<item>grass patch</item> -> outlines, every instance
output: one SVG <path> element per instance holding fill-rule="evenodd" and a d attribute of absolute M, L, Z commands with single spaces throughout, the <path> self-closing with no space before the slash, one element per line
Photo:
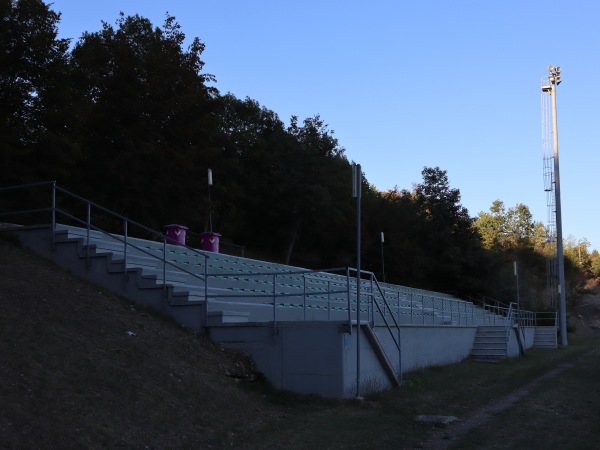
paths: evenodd
<path fill-rule="evenodd" d="M 555 350 L 531 350 L 525 357 L 505 360 L 497 364 L 481 364 L 469 360 L 453 365 L 423 369 L 406 375 L 404 385 L 389 392 L 368 397 L 361 401 L 326 401 L 322 399 L 270 391 L 266 400 L 279 406 L 287 405 L 288 409 L 285 418 L 279 423 L 277 428 L 262 436 L 259 448 L 299 449 L 313 446 L 319 448 L 421 448 L 431 433 L 441 425 L 416 423 L 417 415 L 451 415 L 463 420 L 481 406 L 500 399 L 561 364 L 574 363 L 594 347 L 594 340 L 574 341 L 568 348 Z M 520 425 L 523 416 L 527 416 L 530 412 L 522 409 L 516 416 L 513 410 L 504 413 L 503 433 L 497 438 L 507 442 L 507 435 L 514 435 L 515 418 Z M 491 448 L 487 424 L 485 429 L 471 433 L 462 448 Z M 523 447 L 502 446 L 497 448 L 540 448 L 536 443 L 536 430 L 543 426 L 547 433 L 551 433 L 553 428 L 543 425 L 543 418 L 536 428 L 532 428 L 530 440 L 523 443 Z M 579 373 L 567 371 L 560 377 L 569 379 L 576 385 L 579 381 Z M 543 385 L 550 395 L 555 392 L 558 381 L 552 380 Z M 567 400 L 573 387 L 561 381 L 565 388 L 561 393 Z M 591 432 L 584 437 L 592 445 L 596 444 Z M 583 443 L 578 441 L 578 448 L 586 448 Z M 587 381 L 595 384 L 593 375 Z M 569 447 L 547 446 L 551 448 L 575 448 Z M 489 426 L 494 428 L 499 425 L 495 422 Z M 559 406 L 555 399 L 555 412 Z M 553 438 L 549 436 L 547 440 L 551 443 Z M 597 425 L 590 429 L 597 430 Z M 582 417 L 576 414 L 572 417 Z"/>
<path fill-rule="evenodd" d="M 568 348 L 556 350 L 533 350 L 525 356 L 487 365 L 468 360 L 454 365 L 434 367 L 406 374 L 404 385 L 389 392 L 364 396 L 363 400 L 340 400 L 276 391 L 262 378 L 250 383 L 231 376 L 247 361 L 153 312 L 133 306 L 122 299 L 66 273 L 14 245 L 0 240 L 0 403 L 0 440 L 3 448 L 209 448 L 263 449 L 422 448 L 439 425 L 417 423 L 417 415 L 451 415 L 463 420 L 483 405 L 497 401 L 561 364 L 573 364 L 572 368 L 539 386 L 529 397 L 463 437 L 457 448 L 596 448 L 600 421 L 600 392 L 596 378 L 600 370 L 599 339 L 572 340 Z"/>

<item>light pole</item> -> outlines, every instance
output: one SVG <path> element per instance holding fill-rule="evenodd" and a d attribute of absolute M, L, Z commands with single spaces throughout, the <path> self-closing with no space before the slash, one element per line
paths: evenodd
<path fill-rule="evenodd" d="M 382 275 L 382 280 L 385 284 L 385 274 L 384 255 L 384 232 L 381 232 L 381 255 Z"/>
<path fill-rule="evenodd" d="M 558 290 L 560 301 L 559 306 L 561 345 L 568 346 L 567 334 L 565 282 L 562 227 L 561 203 L 560 188 L 559 155 L 557 116 L 556 93 L 556 88 L 561 82 L 560 67 L 548 66 L 549 74 L 548 78 L 549 84 L 542 86 L 542 90 L 549 93 L 552 99 L 552 123 L 554 154 L 554 182 L 556 210 L 557 255 L 558 275 L 559 281 L 558 286 Z"/>
<path fill-rule="evenodd" d="M 212 171 L 209 167 L 208 170 L 208 192 L 209 214 L 209 230 L 212 234 L 213 229 L 212 224 L 212 209 L 211 194 L 211 190 L 213 182 L 212 175 Z"/>
<path fill-rule="evenodd" d="M 361 313 L 360 309 L 361 273 L 361 196 L 362 178 L 361 165 L 353 163 L 352 166 L 352 173 L 353 177 L 352 192 L 354 198 L 356 198 L 357 216 L 357 243 L 356 268 L 357 272 L 356 279 L 357 328 L 357 355 L 356 353 L 357 365 L 356 392 L 356 397 L 360 399 L 360 386 L 361 382 L 360 369 L 360 339 Z"/>

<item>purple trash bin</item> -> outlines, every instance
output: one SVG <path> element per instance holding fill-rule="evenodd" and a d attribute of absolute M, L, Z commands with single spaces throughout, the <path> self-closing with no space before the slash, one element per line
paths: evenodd
<path fill-rule="evenodd" d="M 201 234 L 201 250 L 208 251 L 218 253 L 219 251 L 219 239 L 221 235 L 215 232 L 205 232 Z"/>
<path fill-rule="evenodd" d="M 181 225 L 176 224 L 173 224 L 165 226 L 165 233 L 167 237 L 167 243 L 177 245 L 185 245 L 186 241 L 186 232 L 188 229 L 188 227 Z"/>

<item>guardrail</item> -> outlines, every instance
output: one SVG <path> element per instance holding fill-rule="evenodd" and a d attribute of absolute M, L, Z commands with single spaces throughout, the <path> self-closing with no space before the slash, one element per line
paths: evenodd
<path fill-rule="evenodd" d="M 239 293 L 239 297 L 266 297 L 271 299 L 273 306 L 273 320 L 277 320 L 277 299 L 288 297 L 301 297 L 305 316 L 317 295 L 306 290 L 296 293 L 277 292 L 278 277 L 285 275 L 300 275 L 305 280 L 329 274 L 339 277 L 326 279 L 327 287 L 321 294 L 327 296 L 328 319 L 332 304 L 340 304 L 339 296 L 346 296 L 344 301 L 348 315 L 349 331 L 353 319 L 362 320 L 364 315 L 374 325 L 375 309 L 383 323 L 387 324 L 388 315 L 392 318 L 395 326 L 400 322 L 402 312 L 409 315 L 411 324 L 434 325 L 440 315 L 445 325 L 475 325 L 483 322 L 488 325 L 505 325 L 510 307 L 491 299 L 484 300 L 482 309 L 476 307 L 473 303 L 424 290 L 381 284 L 376 279 L 372 272 L 361 270 L 361 299 L 356 299 L 356 268 L 335 268 L 318 270 L 283 270 L 278 273 L 254 273 L 254 277 L 272 277 L 270 292 L 260 294 Z M 43 203 L 51 203 L 51 207 L 28 208 L 0 212 L 0 217 L 51 213 L 51 229 L 56 230 L 57 217 L 63 217 L 85 228 L 87 232 L 85 238 L 87 258 L 89 262 L 90 240 L 90 230 L 96 231 L 123 245 L 123 270 L 126 271 L 129 250 L 133 249 L 161 262 L 163 274 L 163 285 L 166 291 L 166 267 L 173 267 L 198 280 L 207 300 L 211 278 L 239 276 L 240 274 L 208 273 L 210 254 L 186 245 L 180 245 L 197 255 L 203 260 L 204 272 L 199 274 L 167 259 L 167 245 L 170 239 L 163 234 L 60 187 L 54 181 L 19 185 L 0 188 L 0 192 L 19 190 L 46 188 L 50 191 L 36 196 Z M 517 316 L 522 326 L 534 326 L 541 323 L 557 324 L 557 313 L 543 313 L 520 310 Z M 153 254 L 129 241 L 130 236 L 141 234 L 162 243 L 162 255 Z M 93 220 L 95 213 L 100 213 L 121 224 L 122 236 L 111 232 Z M 64 196 L 84 208 L 78 214 L 64 207 L 65 200 L 58 196 Z M 235 293 L 215 294 L 211 298 L 226 297 L 236 297 Z"/>

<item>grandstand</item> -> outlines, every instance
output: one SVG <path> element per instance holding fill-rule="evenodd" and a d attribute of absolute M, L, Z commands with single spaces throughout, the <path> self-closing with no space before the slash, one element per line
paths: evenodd
<path fill-rule="evenodd" d="M 556 318 L 518 310 L 512 305 L 480 305 L 446 294 L 380 282 L 373 273 L 346 267 L 312 270 L 200 250 L 176 243 L 164 235 L 119 215 L 50 183 L 3 188 L 0 195 L 7 198 L 17 189 L 51 189 L 51 205 L 33 208 L 2 208 L 1 216 L 11 216 L 12 225 L 5 225 L 1 231 L 72 272 L 131 300 L 171 316 L 177 322 L 193 330 L 205 332 L 214 340 L 229 348 L 249 353 L 260 371 L 279 389 L 336 397 L 349 398 L 400 385 L 404 373 L 423 367 L 453 363 L 469 357 L 488 360 L 516 356 L 533 347 L 556 347 Z M 104 224 L 120 223 L 118 232 Z M 97 219 L 100 213 L 111 220 Z"/>

